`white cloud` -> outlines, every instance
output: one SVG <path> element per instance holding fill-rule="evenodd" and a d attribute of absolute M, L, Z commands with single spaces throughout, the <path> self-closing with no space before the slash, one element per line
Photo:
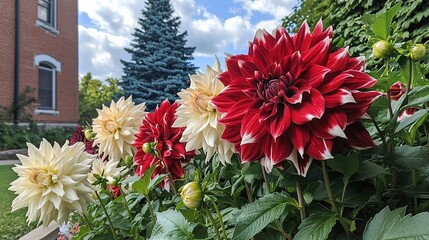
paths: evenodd
<path fill-rule="evenodd" d="M 231 0 L 241 5 L 229 8 L 226 3 L 225 11 L 233 14 L 229 17 L 220 18 L 200 4 L 195 0 L 171 0 L 172 4 L 176 14 L 181 18 L 181 31 L 188 31 L 188 45 L 197 47 L 193 57 L 204 59 L 208 56 L 218 55 L 222 56 L 224 52 L 237 51 L 241 50 L 246 52 L 248 41 L 252 40 L 257 28 L 266 28 L 270 31 L 279 25 L 282 17 L 289 13 L 296 0 Z M 91 22 L 79 26 L 79 71 L 81 75 L 87 72 L 92 72 L 93 76 L 100 79 L 104 79 L 109 76 L 122 77 L 122 65 L 119 59 L 129 60 L 130 56 L 125 52 L 124 48 L 129 46 L 132 39 L 131 35 L 137 25 L 137 20 L 141 15 L 141 11 L 144 7 L 144 1 L 126 0 L 79 0 L 79 14 L 86 14 Z M 256 12 L 264 14 L 265 18 L 256 20 L 254 16 Z M 242 13 L 242 15 L 234 15 Z"/>

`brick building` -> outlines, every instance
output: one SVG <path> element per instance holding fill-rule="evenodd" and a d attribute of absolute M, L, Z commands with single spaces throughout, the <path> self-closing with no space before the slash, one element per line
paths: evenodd
<path fill-rule="evenodd" d="M 48 124 L 52 123 L 65 125 L 76 124 L 78 120 L 78 103 L 79 99 L 78 92 L 78 8 L 77 0 L 0 0 L 0 106 L 7 107 L 14 106 L 18 99 L 19 94 L 28 86 L 34 90 L 32 93 L 37 100 L 37 104 L 32 107 L 31 112 L 33 118 L 37 123 Z M 20 121 L 15 110 L 13 116 L 14 121 Z"/>

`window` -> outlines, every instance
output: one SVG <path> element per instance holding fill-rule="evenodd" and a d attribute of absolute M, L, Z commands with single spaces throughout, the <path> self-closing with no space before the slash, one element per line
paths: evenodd
<path fill-rule="evenodd" d="M 56 26 L 56 0 L 38 0 L 37 13 L 37 25 L 50 31 L 54 33 L 57 33 Z"/>
<path fill-rule="evenodd" d="M 57 72 L 61 72 L 61 63 L 56 60 L 50 56 L 46 55 L 36 55 L 34 59 L 34 63 L 37 67 L 38 75 L 37 84 L 38 82 L 37 100 L 38 106 L 36 110 L 36 114 L 50 114 L 57 115 L 60 113 L 56 109 L 56 76 Z"/>
<path fill-rule="evenodd" d="M 47 64 L 43 63 L 42 62 L 39 66 L 38 73 L 38 102 L 39 104 L 38 109 L 49 110 L 55 110 L 55 71 L 52 67 Z"/>

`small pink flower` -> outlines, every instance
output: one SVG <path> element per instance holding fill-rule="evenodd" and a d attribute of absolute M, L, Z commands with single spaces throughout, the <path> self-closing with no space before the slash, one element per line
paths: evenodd
<path fill-rule="evenodd" d="M 389 90 L 390 91 L 390 95 L 391 99 L 397 101 L 406 91 L 406 87 L 402 82 L 398 81 L 392 85 L 391 86 Z"/>
<path fill-rule="evenodd" d="M 411 116 L 419 109 L 415 108 L 414 108 L 410 107 L 412 108 L 408 108 L 400 113 L 397 120 L 400 122 L 407 118 Z"/>

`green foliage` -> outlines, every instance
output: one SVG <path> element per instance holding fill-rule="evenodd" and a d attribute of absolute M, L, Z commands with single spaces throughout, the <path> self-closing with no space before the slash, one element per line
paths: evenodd
<path fill-rule="evenodd" d="M 28 86 L 26 86 L 23 91 L 20 92 L 18 98 L 18 103 L 16 106 L 12 105 L 7 107 L 4 107 L 0 106 L 0 121 L 3 120 L 8 121 L 12 121 L 15 109 L 17 109 L 18 115 L 18 120 L 21 122 L 28 122 L 32 120 L 32 116 L 31 112 L 33 105 L 37 102 L 35 97 L 33 96 L 34 94 L 34 89 Z"/>
<path fill-rule="evenodd" d="M 195 227 L 195 224 L 192 224 L 185 219 L 183 215 L 179 212 L 172 210 L 168 210 L 164 212 L 159 212 L 156 214 L 157 220 L 157 224 L 155 224 L 152 235 L 151 240 L 159 240 L 166 239 L 179 240 L 183 240 L 194 239 L 192 232 Z"/>
<path fill-rule="evenodd" d="M 386 206 L 382 211 L 375 215 L 375 216 L 372 220 L 368 222 L 363 235 L 363 240 L 377 239 L 380 240 L 406 239 L 408 240 L 429 239 L 429 229 L 427 225 L 429 221 L 429 212 L 420 213 L 414 216 L 410 214 L 405 215 L 406 211 L 406 207 L 399 208 L 392 211 Z"/>
<path fill-rule="evenodd" d="M 91 73 L 87 73 L 80 79 L 79 92 L 79 99 L 80 103 L 79 110 L 79 122 L 82 124 L 91 123 L 93 118 L 97 117 L 97 113 L 96 109 L 101 109 L 103 104 L 107 105 L 118 96 L 123 93 L 118 84 L 120 80 L 108 77 L 104 82 L 97 79 L 93 79 Z"/>
<path fill-rule="evenodd" d="M 333 226 L 335 225 L 336 221 L 335 215 L 322 213 L 322 214 L 313 215 L 304 220 L 299 227 L 299 232 L 295 235 L 294 240 L 323 240 L 328 239 L 329 234 Z"/>

